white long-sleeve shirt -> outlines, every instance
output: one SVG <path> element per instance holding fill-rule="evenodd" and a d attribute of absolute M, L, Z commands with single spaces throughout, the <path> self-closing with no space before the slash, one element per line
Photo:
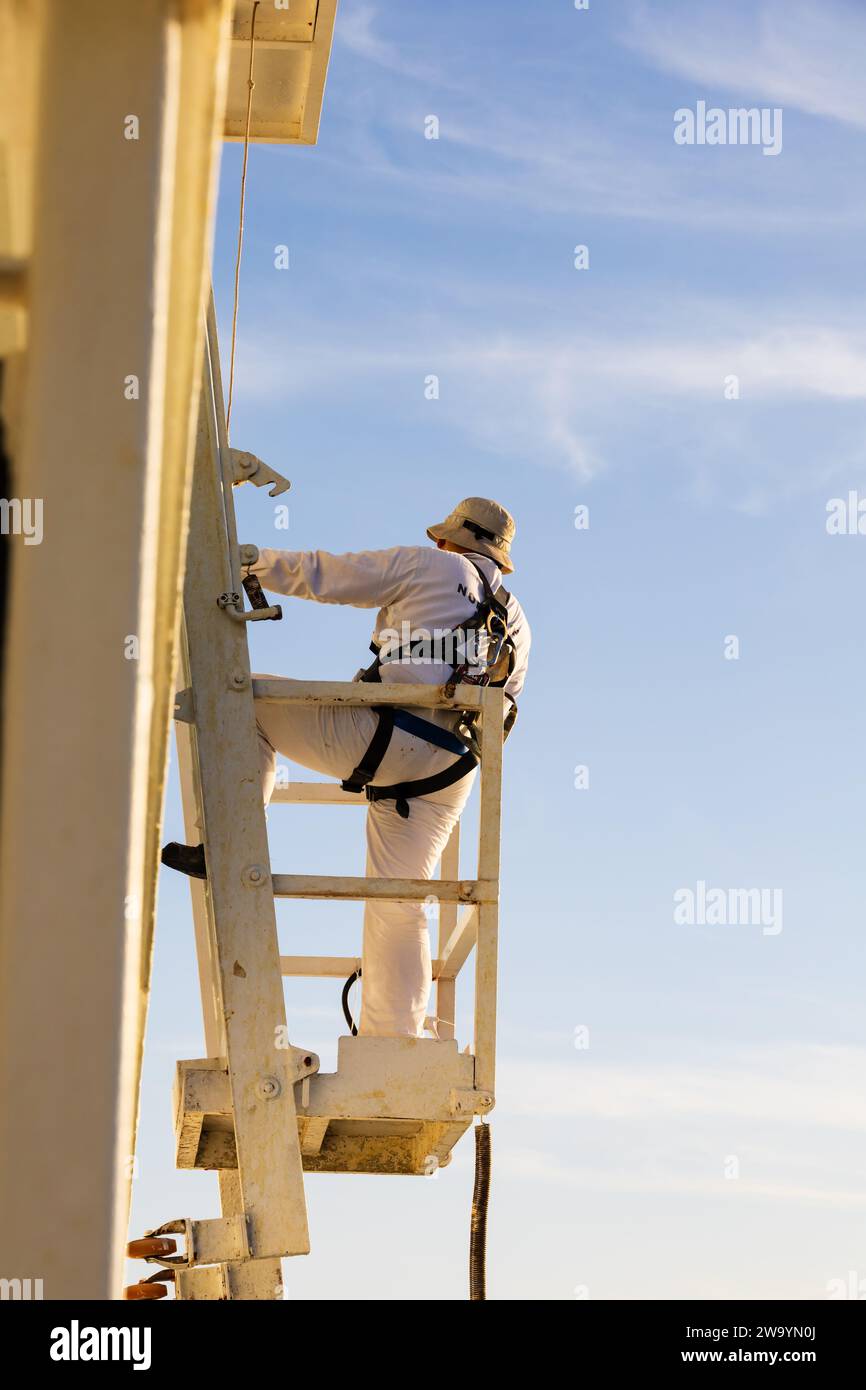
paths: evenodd
<path fill-rule="evenodd" d="M 303 552 L 263 549 L 252 569 L 264 587 L 279 594 L 326 603 L 344 604 L 362 608 L 379 608 L 372 639 L 378 644 L 394 645 L 394 634 L 425 632 L 431 634 L 449 632 L 472 617 L 484 596 L 476 566 L 481 569 L 494 592 L 502 584 L 502 574 L 494 560 L 480 554 L 464 555 L 428 545 L 334 555 L 324 551 Z M 515 700 L 524 685 L 531 639 L 529 626 L 519 602 L 510 594 L 508 601 L 509 628 L 514 642 L 515 663 L 504 690 Z M 450 673 L 450 667 L 440 663 L 392 661 L 383 666 L 382 678 L 392 682 L 442 684 Z"/>

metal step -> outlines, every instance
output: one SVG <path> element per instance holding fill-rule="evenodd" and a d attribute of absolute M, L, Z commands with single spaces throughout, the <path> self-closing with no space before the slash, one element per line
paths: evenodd
<path fill-rule="evenodd" d="M 474 1089 L 474 1057 L 458 1052 L 456 1041 L 421 1038 L 346 1037 L 338 1039 L 338 1067 L 335 1073 L 314 1073 L 295 1085 L 295 1101 L 303 1167 L 307 1172 L 358 1172 L 425 1176 L 448 1163 L 451 1151 L 477 1114 L 488 1114 L 494 1105 L 491 1093 Z M 175 1090 L 176 1166 L 226 1171 L 237 1167 L 230 1079 L 224 1058 L 178 1062 Z"/>

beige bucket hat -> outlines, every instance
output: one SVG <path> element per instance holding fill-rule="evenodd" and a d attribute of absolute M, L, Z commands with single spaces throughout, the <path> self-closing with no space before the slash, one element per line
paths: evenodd
<path fill-rule="evenodd" d="M 427 528 L 427 536 L 435 541 L 446 540 L 493 558 L 505 574 L 514 571 L 510 556 L 510 547 L 516 531 L 514 519 L 506 509 L 490 499 L 473 497 L 462 500 L 441 524 Z"/>

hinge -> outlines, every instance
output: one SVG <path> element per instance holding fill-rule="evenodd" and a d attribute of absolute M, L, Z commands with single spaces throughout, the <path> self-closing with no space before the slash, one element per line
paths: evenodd
<path fill-rule="evenodd" d="M 494 1107 L 495 1099 L 491 1092 L 479 1090 L 461 1089 L 452 1089 L 450 1093 L 450 1106 L 452 1113 L 457 1115 L 464 1114 L 486 1114 Z"/>

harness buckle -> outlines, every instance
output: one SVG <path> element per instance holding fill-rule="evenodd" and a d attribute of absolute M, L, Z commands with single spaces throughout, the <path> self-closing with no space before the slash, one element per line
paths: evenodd
<path fill-rule="evenodd" d="M 340 785 L 343 790 L 354 793 L 359 793 L 366 790 L 375 773 L 363 767 L 359 767 L 355 768 L 349 778 L 343 780 Z"/>

